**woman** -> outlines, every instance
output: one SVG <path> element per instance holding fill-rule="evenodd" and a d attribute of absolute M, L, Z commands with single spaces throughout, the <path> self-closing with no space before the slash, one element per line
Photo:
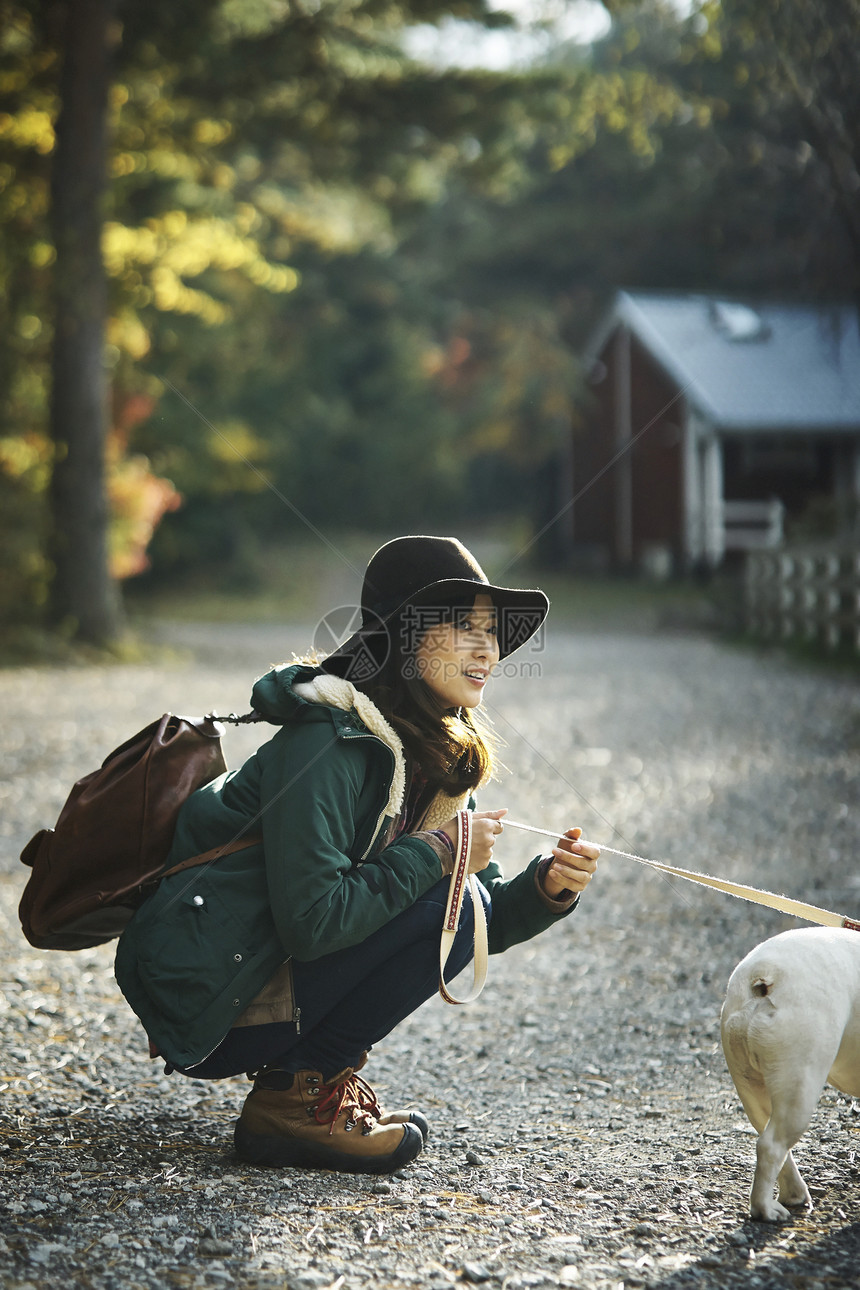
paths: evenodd
<path fill-rule="evenodd" d="M 134 916 L 120 940 L 116 962 L 117 981 L 169 1068 L 198 1079 L 249 1073 L 255 1080 L 235 1129 L 235 1149 L 249 1163 L 380 1173 L 397 1169 L 420 1153 L 429 1127 L 420 1112 L 382 1109 L 370 1085 L 359 1074 L 369 1049 L 436 992 L 439 979 L 439 941 L 457 835 L 456 811 L 467 807 L 492 770 L 491 746 L 476 713 L 492 669 L 539 630 L 549 606 L 543 592 L 493 587 L 472 555 L 455 538 L 403 537 L 383 545 L 368 564 L 362 592 L 362 627 L 322 663 L 276 667 L 253 686 L 252 706 L 280 730 L 240 768 L 195 792 L 182 809 L 167 867 L 240 837 L 262 834 L 261 842 L 165 880 Z M 538 857 L 508 883 L 491 857 L 506 810 L 474 812 L 470 869 L 479 876 L 492 953 L 535 935 L 572 910 L 596 868 L 598 849 L 579 843 L 580 829 L 570 829 L 546 857 Z M 473 915 L 468 892 L 448 965 L 452 977 L 473 957 Z"/>

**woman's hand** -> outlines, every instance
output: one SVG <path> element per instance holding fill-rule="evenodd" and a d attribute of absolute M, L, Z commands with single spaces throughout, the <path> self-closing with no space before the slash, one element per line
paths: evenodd
<path fill-rule="evenodd" d="M 565 834 L 552 849 L 554 860 L 543 875 L 543 890 L 553 899 L 557 899 L 565 892 L 572 892 L 579 895 L 589 883 L 596 869 L 600 852 L 598 847 L 578 842 L 582 832 L 581 828 L 568 829 Z"/>
<path fill-rule="evenodd" d="M 472 836 L 469 869 L 469 873 L 477 873 L 486 868 L 492 858 L 493 849 L 496 839 L 502 832 L 502 818 L 507 812 L 507 807 L 494 811 L 472 813 Z M 456 816 L 443 826 L 443 830 L 451 838 L 456 851 L 458 836 L 458 826 Z"/>

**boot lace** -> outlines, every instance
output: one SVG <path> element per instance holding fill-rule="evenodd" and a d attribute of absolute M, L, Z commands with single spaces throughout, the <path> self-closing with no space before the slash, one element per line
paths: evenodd
<path fill-rule="evenodd" d="M 335 1126 L 342 1113 L 348 1114 L 344 1128 L 348 1131 L 360 1124 L 362 1134 L 370 1134 L 380 1113 L 377 1097 L 371 1086 L 359 1076 L 351 1073 L 336 1084 L 332 1085 L 326 1094 L 313 1108 L 313 1116 L 319 1124 L 330 1124 L 329 1133 L 333 1134 Z"/>

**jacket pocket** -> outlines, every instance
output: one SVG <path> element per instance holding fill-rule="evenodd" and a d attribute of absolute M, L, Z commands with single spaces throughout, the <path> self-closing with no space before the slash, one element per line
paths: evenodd
<path fill-rule="evenodd" d="M 281 965 L 263 988 L 245 1009 L 234 1023 L 234 1028 L 256 1025 L 291 1022 L 297 1022 L 298 1016 L 295 1006 L 292 966 L 292 960 L 288 959 Z"/>
<path fill-rule="evenodd" d="M 243 974 L 244 964 L 255 955 L 250 933 L 209 891 L 199 895 L 190 890 L 154 916 L 148 927 L 140 929 L 138 936 L 137 973 L 144 990 L 163 1016 L 171 1021 L 190 1023 L 204 1012 L 221 996 L 230 992 L 233 982 Z"/>

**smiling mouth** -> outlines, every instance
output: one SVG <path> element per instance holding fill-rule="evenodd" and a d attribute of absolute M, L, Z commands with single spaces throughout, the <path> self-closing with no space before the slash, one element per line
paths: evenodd
<path fill-rule="evenodd" d="M 488 673 L 474 671 L 476 672 L 465 672 L 464 676 L 469 680 L 476 683 L 484 684 L 488 678 Z"/>

